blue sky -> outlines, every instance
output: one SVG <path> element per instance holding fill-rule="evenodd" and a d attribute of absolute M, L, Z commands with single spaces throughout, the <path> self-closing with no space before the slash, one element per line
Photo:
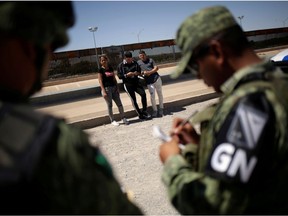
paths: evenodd
<path fill-rule="evenodd" d="M 184 20 L 188 16 L 202 8 L 214 5 L 224 5 L 230 10 L 240 24 L 239 16 L 245 16 L 241 19 L 242 27 L 246 31 L 270 28 L 288 27 L 288 1 L 150 1 L 73 1 L 76 15 L 76 24 L 69 31 L 70 43 L 64 47 L 56 50 L 56 52 L 94 48 L 93 33 L 87 29 L 92 26 L 99 27 L 95 33 L 96 47 L 105 47 L 113 45 L 120 45 L 133 43 L 142 42 L 170 39 L 174 38 L 178 27 Z"/>

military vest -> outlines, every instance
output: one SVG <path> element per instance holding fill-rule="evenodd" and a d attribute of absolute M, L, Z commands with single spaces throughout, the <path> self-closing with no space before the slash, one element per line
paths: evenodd
<path fill-rule="evenodd" d="M 33 210 L 33 205 L 39 205 L 44 203 L 38 191 L 33 191 L 35 186 L 33 180 L 33 173 L 47 144 L 55 137 L 57 130 L 56 123 L 60 121 L 50 116 L 38 113 L 28 106 L 24 105 L 18 105 L 0 102 L 0 182 L 1 202 L 0 212 L 11 214 L 11 212 L 22 214 L 25 214 L 25 209 Z"/>

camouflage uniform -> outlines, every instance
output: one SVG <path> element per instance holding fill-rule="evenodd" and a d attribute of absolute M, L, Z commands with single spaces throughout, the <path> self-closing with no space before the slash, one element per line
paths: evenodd
<path fill-rule="evenodd" d="M 288 77 L 282 74 L 277 77 L 277 73 L 282 73 L 277 69 L 274 68 L 266 62 L 265 63 L 244 69 L 229 80 L 222 87 L 224 94 L 220 99 L 219 103 L 207 108 L 196 115 L 190 120 L 193 125 L 200 123 L 201 127 L 201 140 L 199 145 L 189 144 L 181 154 L 169 158 L 164 167 L 163 180 L 165 184 L 169 189 L 169 197 L 177 209 L 184 214 L 212 214 L 216 213 L 223 214 L 240 214 L 244 213 L 253 214 L 281 214 L 288 212 L 288 202 L 285 198 L 288 191 L 286 184 L 288 180 L 288 164 L 285 158 L 287 155 L 287 133 L 285 128 L 287 128 L 288 98 Z M 265 128 L 262 133 L 262 140 L 261 145 L 269 145 L 269 149 L 265 149 L 261 150 L 262 155 L 258 155 L 259 166 L 255 168 L 254 173 L 259 174 L 247 183 L 242 183 L 238 176 L 232 179 L 222 175 L 222 173 L 212 173 L 208 166 L 213 146 L 217 141 L 221 130 L 227 132 L 228 128 L 224 126 L 225 120 L 235 114 L 235 108 L 251 95 L 261 93 L 265 96 L 262 98 L 267 101 L 271 109 L 271 117 L 270 127 Z M 252 82 L 245 81 L 239 87 L 238 85 L 248 74 L 261 74 L 263 73 L 269 74 L 269 80 L 255 80 Z M 275 118 L 275 122 L 271 120 Z"/>
<path fill-rule="evenodd" d="M 288 191 L 287 183 L 288 177 L 287 145 L 288 99 L 288 77 L 280 69 L 276 68 L 269 62 L 263 61 L 263 63 L 251 65 L 235 72 L 221 87 L 223 94 L 217 103 L 196 114 L 190 121 L 193 126 L 200 124 L 201 136 L 199 145 L 191 143 L 178 155 L 171 156 L 166 160 L 162 177 L 163 182 L 167 186 L 170 200 L 181 214 L 288 214 L 288 202 L 286 198 Z"/>
<path fill-rule="evenodd" d="M 142 214 L 138 207 L 131 203 L 123 192 L 113 173 L 109 164 L 98 148 L 90 145 L 87 134 L 71 125 L 67 125 L 64 120 L 55 118 L 51 116 L 37 112 L 27 103 L 27 96 L 0 85 L 0 168 L 1 214 L 8 214 L 117 214 Z M 0 22 L 0 31 L 7 32 L 20 36 L 26 39 L 36 40 L 37 30 L 33 24 L 39 13 L 43 15 L 40 20 L 48 16 L 51 21 L 44 23 L 44 27 L 49 24 L 60 31 L 52 31 L 55 39 L 49 35 L 48 27 L 40 30 L 39 34 L 45 34 L 37 40 L 40 45 L 45 42 L 53 44 L 57 47 L 67 43 L 65 30 L 56 28 L 62 23 L 53 19 L 56 15 L 54 8 L 66 3 L 50 2 L 45 4 L 32 2 L 0 3 L 0 13 L 2 18 Z M 31 32 L 18 33 L 13 31 L 13 25 L 19 24 L 15 19 L 30 27 Z M 27 24 L 23 19 L 30 15 L 31 20 Z M 13 14 L 18 17 L 9 19 Z M 66 9 L 70 5 L 65 5 L 62 9 Z M 56 40 L 61 38 L 57 33 L 63 36 L 62 40 Z M 68 15 L 62 19 L 68 19 Z M 46 10 L 42 8 L 51 8 Z"/>

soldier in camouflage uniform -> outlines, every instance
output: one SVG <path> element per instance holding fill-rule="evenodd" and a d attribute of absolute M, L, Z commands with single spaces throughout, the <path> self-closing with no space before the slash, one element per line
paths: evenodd
<path fill-rule="evenodd" d="M 287 148 L 288 96 L 288 77 L 279 69 L 274 67 L 268 60 L 259 58 L 250 45 L 241 28 L 227 9 L 221 6 L 214 6 L 199 11 L 185 20 L 180 27 L 177 33 L 176 42 L 183 52 L 183 56 L 173 77 L 179 76 L 185 69 L 189 69 L 205 82 L 208 86 L 212 86 L 216 91 L 222 94 L 218 102 L 198 113 L 191 118 L 187 124 L 181 125 L 182 119 L 175 119 L 172 126 L 172 141 L 163 143 L 160 148 L 160 158 L 164 165 L 162 179 L 167 187 L 170 200 L 181 214 L 288 214 L 288 160 Z M 181 151 L 177 143 L 185 144 L 185 148 Z"/>
<path fill-rule="evenodd" d="M 66 124 L 63 120 L 47 115 L 36 112 L 28 103 L 29 97 L 41 88 L 42 80 L 46 75 L 49 56 L 56 49 L 68 43 L 67 29 L 74 24 L 74 15 L 72 2 L 0 2 L 0 71 L 1 75 L 0 82 L 0 168 L 1 202 L 0 213 L 6 214 L 143 214 L 137 207 L 129 201 L 116 180 L 109 164 L 98 148 L 93 147 L 89 144 L 88 137 L 85 133 L 78 129 Z"/>

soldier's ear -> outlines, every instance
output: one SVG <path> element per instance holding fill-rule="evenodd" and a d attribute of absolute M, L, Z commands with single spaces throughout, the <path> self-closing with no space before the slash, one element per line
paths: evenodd
<path fill-rule="evenodd" d="M 210 44 L 210 54 L 212 54 L 215 58 L 216 61 L 220 64 L 222 64 L 224 62 L 225 54 L 223 48 L 219 42 L 220 41 L 215 40 L 211 40 L 209 46 Z"/>
<path fill-rule="evenodd" d="M 35 45 L 32 43 L 28 41 L 21 40 L 20 42 L 23 52 L 24 53 L 25 53 L 27 58 L 31 60 L 33 62 L 34 62 L 37 56 L 37 51 L 36 53 Z"/>

